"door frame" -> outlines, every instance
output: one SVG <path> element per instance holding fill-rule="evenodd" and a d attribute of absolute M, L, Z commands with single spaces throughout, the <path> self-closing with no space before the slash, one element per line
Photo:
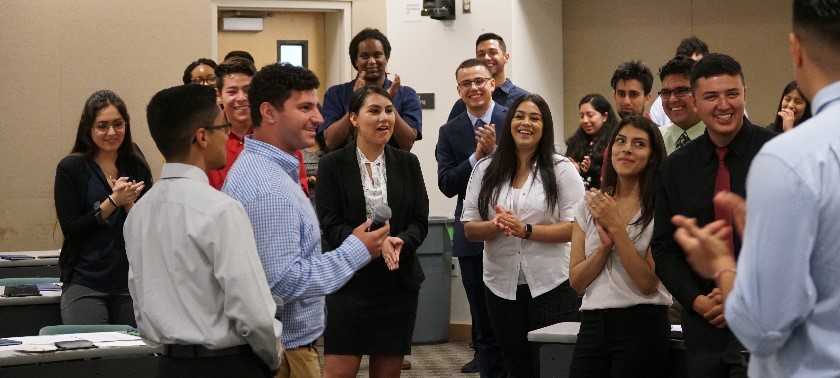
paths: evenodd
<path fill-rule="evenodd" d="M 211 56 L 218 56 L 218 12 L 226 10 L 253 10 L 281 12 L 286 11 L 310 11 L 323 12 L 325 16 L 325 47 L 326 77 L 321 79 L 323 91 L 331 86 L 352 80 L 351 67 L 348 61 L 345 57 L 346 47 L 351 39 L 351 15 L 352 3 L 348 1 L 294 1 L 272 0 L 267 1 L 247 0 L 214 0 L 211 4 L 210 14 L 211 22 Z"/>

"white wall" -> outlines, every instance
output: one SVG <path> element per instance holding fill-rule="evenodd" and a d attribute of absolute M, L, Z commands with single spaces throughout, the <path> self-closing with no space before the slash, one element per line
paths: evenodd
<path fill-rule="evenodd" d="M 453 21 L 442 22 L 425 17 L 418 21 L 406 21 L 405 16 L 406 4 L 423 3 L 416 0 L 392 0 L 387 2 L 387 34 L 392 46 L 392 52 L 388 67 L 389 72 L 399 74 L 404 85 L 412 86 L 419 93 L 435 93 L 435 109 L 423 110 L 423 139 L 415 144 L 412 151 L 419 157 L 430 200 L 430 215 L 452 216 L 456 202 L 443 196 L 437 187 L 436 163 L 434 153 L 439 127 L 443 125 L 453 104 L 458 99 L 454 70 L 463 60 L 474 57 L 476 37 L 485 32 L 493 32 L 505 38 L 511 58 L 505 70 L 513 82 L 530 91 L 542 94 L 552 107 L 555 120 L 562 120 L 562 37 L 560 4 L 553 0 L 484 0 L 472 2 L 472 14 L 461 14 L 462 1 L 456 0 L 457 18 Z M 452 278 L 452 323 L 466 324 L 470 322 L 469 310 L 459 278 Z M 557 132 L 562 133 L 562 125 L 556 125 Z"/>

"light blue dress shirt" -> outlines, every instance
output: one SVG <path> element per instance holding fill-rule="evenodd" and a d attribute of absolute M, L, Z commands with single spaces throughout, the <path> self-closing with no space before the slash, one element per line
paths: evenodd
<path fill-rule="evenodd" d="M 747 227 L 738 263 L 738 270 L 734 288 L 726 303 L 725 317 L 731 330 L 751 353 L 749 375 L 757 377 L 840 377 L 840 189 L 840 82 L 836 82 L 820 90 L 811 102 L 814 116 L 799 127 L 781 135 L 767 143 L 753 161 L 748 177 Z"/>
<path fill-rule="evenodd" d="M 355 272 L 370 261 L 370 255 L 361 240 L 351 234 L 334 253 L 322 254 L 320 228 L 314 209 L 298 183 L 299 162 L 297 158 L 269 144 L 256 140 L 250 135 L 245 137 L 245 148 L 229 172 L 223 188 L 224 192 L 242 203 L 252 224 L 258 252 L 271 293 L 280 297 L 286 303 L 280 318 L 283 325 L 282 344 L 287 348 L 295 348 L 307 345 L 323 333 L 325 315 L 324 296 L 337 290 L 349 280 Z"/>

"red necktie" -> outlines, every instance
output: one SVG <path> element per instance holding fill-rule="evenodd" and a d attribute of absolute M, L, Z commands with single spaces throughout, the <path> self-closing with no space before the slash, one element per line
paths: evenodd
<path fill-rule="evenodd" d="M 719 159 L 719 163 L 715 182 L 714 193 L 716 194 L 722 191 L 730 191 L 730 173 L 725 161 L 725 159 L 729 151 L 728 147 L 720 147 L 715 149 L 715 152 Z M 724 207 L 714 204 L 714 210 L 715 220 L 725 220 L 728 226 L 732 226 L 730 211 Z M 734 246 L 731 234 L 726 241 L 726 242 L 730 250 L 734 255 Z"/>

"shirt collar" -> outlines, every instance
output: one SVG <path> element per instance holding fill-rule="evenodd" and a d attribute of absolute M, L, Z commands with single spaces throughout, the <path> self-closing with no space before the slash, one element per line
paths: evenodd
<path fill-rule="evenodd" d="M 232 131 L 228 134 L 229 139 L 231 139 L 235 140 L 239 142 L 243 142 L 245 136 L 241 136 L 237 135 L 234 131 L 230 130 Z M 253 132 L 253 128 L 251 127 L 250 126 L 245 135 L 251 135 Z"/>
<path fill-rule="evenodd" d="M 387 90 L 388 89 L 389 89 L 393 82 L 386 77 L 385 81 L 382 88 Z M 355 87 L 355 82 L 356 84 L 357 79 L 353 79 L 350 83 L 350 87 L 353 88 Z"/>
<path fill-rule="evenodd" d="M 475 125 L 476 120 L 480 118 L 487 125 L 491 125 L 492 116 L 495 105 L 495 101 L 493 101 L 487 111 L 480 117 L 476 117 L 472 115 L 469 111 L 466 112 L 471 124 L 471 125 Z"/>
<path fill-rule="evenodd" d="M 840 100 L 840 81 L 837 81 L 823 88 L 815 95 L 811 104 L 812 115 L 816 115 L 825 108 L 828 104 L 838 100 Z"/>
<path fill-rule="evenodd" d="M 507 78 L 506 78 L 504 82 L 500 85 L 497 85 L 496 90 L 500 90 L 506 94 L 510 94 L 510 93 L 514 87 L 511 80 Z"/>
<path fill-rule="evenodd" d="M 193 165 L 180 163 L 165 163 L 162 168 L 161 175 L 161 179 L 185 178 L 201 182 L 206 185 L 209 185 L 208 177 L 204 171 Z"/>
<path fill-rule="evenodd" d="M 247 135 L 245 138 L 245 150 L 250 152 L 267 158 L 276 163 L 294 179 L 297 181 L 300 167 L 298 158 L 295 155 L 289 154 L 270 144 L 254 139 L 253 135 Z"/>
<path fill-rule="evenodd" d="M 747 154 L 749 146 L 749 141 L 754 131 L 755 126 L 744 115 L 742 126 L 732 141 L 725 147 L 729 148 L 729 152 L 734 154 L 739 157 L 743 157 Z M 715 148 L 717 148 L 708 136 L 708 129 L 703 131 L 706 135 L 707 143 L 711 146 L 710 150 L 711 156 L 717 158 L 714 152 Z"/>

